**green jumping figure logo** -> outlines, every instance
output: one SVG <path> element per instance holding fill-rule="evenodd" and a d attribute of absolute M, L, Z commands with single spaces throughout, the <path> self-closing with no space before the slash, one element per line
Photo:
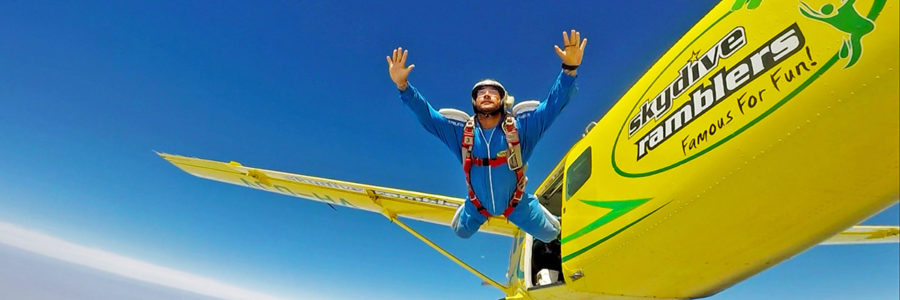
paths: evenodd
<path fill-rule="evenodd" d="M 835 10 L 833 4 L 825 4 L 818 12 L 805 3 L 801 1 L 800 12 L 805 16 L 820 21 L 824 22 L 845 33 L 849 34 L 849 38 L 843 40 L 840 52 L 840 58 L 850 58 L 844 68 L 848 68 L 856 63 L 862 54 L 861 38 L 875 29 L 875 25 L 873 21 L 860 15 L 856 10 L 852 4 L 857 0 L 842 0 L 841 6 Z"/>
<path fill-rule="evenodd" d="M 736 0 L 733 4 L 731 10 L 731 11 L 735 11 L 741 9 L 745 4 L 747 5 L 747 9 L 751 10 L 757 8 L 762 0 Z"/>

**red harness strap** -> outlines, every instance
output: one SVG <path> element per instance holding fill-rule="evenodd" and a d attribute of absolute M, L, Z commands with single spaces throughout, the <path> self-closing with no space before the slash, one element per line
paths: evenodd
<path fill-rule="evenodd" d="M 485 166 L 496 167 L 504 164 L 508 162 L 507 161 L 506 157 L 498 157 L 493 159 L 483 158 L 472 158 L 472 161 L 474 165 L 481 166 Z"/>
<path fill-rule="evenodd" d="M 471 184 L 470 173 L 472 165 L 486 166 L 495 167 L 504 164 L 509 164 L 507 157 L 500 157 L 492 159 L 486 158 L 474 158 L 471 154 L 474 140 L 474 116 L 466 124 L 463 134 L 463 138 L 461 144 L 462 148 L 463 168 L 465 173 L 468 190 L 468 195 L 473 204 L 479 212 L 487 218 L 492 217 L 475 194 Z M 523 195 L 527 179 L 524 175 L 524 168 L 521 167 L 521 163 L 517 162 L 518 167 L 513 169 L 516 173 L 517 180 L 516 189 L 510 199 L 507 207 L 503 213 L 504 217 L 508 218 L 520 201 Z M 508 152 L 511 152 L 515 147 L 517 151 L 519 142 L 517 129 L 511 115 L 507 117 L 504 128 L 507 136 Z M 506 156 L 514 156 L 511 153 Z M 518 154 L 514 157 L 520 157 Z"/>
<path fill-rule="evenodd" d="M 524 172 L 522 168 L 516 169 L 517 185 L 516 189 L 514 192 L 505 211 L 503 214 L 507 219 L 518 204 L 524 194 L 525 185 L 527 181 L 527 177 L 524 176 Z"/>
<path fill-rule="evenodd" d="M 479 212 L 487 218 L 490 218 L 490 214 L 475 195 L 471 185 L 470 174 L 471 167 L 473 163 L 473 160 L 471 156 L 471 151 L 474 140 L 474 119 L 470 118 L 464 129 L 462 142 L 461 144 L 462 148 L 463 168 L 465 173 L 468 190 L 468 196 Z"/>

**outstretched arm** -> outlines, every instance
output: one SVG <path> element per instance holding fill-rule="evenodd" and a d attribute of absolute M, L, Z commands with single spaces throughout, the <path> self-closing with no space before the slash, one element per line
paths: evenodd
<path fill-rule="evenodd" d="M 440 139 L 461 160 L 460 143 L 462 136 L 462 125 L 452 123 L 429 104 L 414 86 L 408 83 L 407 78 L 414 65 L 406 66 L 405 65 L 408 52 L 399 47 L 393 50 L 392 56 L 386 57 L 389 67 L 389 71 L 392 81 L 396 84 L 399 91 L 401 102 L 405 104 L 413 113 L 421 124 L 427 131 Z"/>
<path fill-rule="evenodd" d="M 587 40 L 580 38 L 580 32 L 578 32 L 573 29 L 570 36 L 564 30 L 562 34 L 564 45 L 564 49 L 560 49 L 557 45 L 553 45 L 558 56 L 561 58 L 563 67 L 565 73 L 571 76 L 576 76 L 577 74 L 576 68 L 581 64 L 585 47 Z"/>
<path fill-rule="evenodd" d="M 525 149 L 526 161 L 530 155 L 530 151 L 537 142 L 542 134 L 546 131 L 561 111 L 567 104 L 576 91 L 574 81 L 577 74 L 573 67 L 578 67 L 581 63 L 586 43 L 586 39 L 581 40 L 580 33 L 572 29 L 570 36 L 563 32 L 563 41 L 566 49 L 564 50 L 555 45 L 556 52 L 562 60 L 563 68 L 563 72 L 559 73 L 545 100 L 540 103 L 532 113 L 521 116 L 519 120 L 522 128 L 526 133 L 522 139 Z"/>
<path fill-rule="evenodd" d="M 401 46 L 396 49 L 394 49 L 391 56 L 386 57 L 388 64 L 390 77 L 400 91 L 405 91 L 408 85 L 408 75 L 415 66 L 416 65 L 405 66 L 408 52 L 407 50 L 403 50 Z"/>

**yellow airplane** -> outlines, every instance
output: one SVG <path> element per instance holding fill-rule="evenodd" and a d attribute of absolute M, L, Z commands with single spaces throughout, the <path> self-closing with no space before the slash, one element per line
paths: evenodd
<path fill-rule="evenodd" d="M 680 299 L 710 296 L 818 244 L 898 243 L 898 226 L 853 226 L 897 201 L 900 190 L 900 117 L 898 113 L 898 6 L 894 0 L 790 1 L 729 0 L 715 6 L 645 73 L 619 101 L 577 141 L 534 192 L 550 211 L 561 217 L 562 233 L 558 243 L 541 244 L 500 217 L 492 217 L 480 230 L 514 238 L 506 284 L 492 280 L 410 228 L 401 218 L 447 225 L 463 199 L 254 168 L 242 165 L 167 154 L 159 155 L 183 170 L 199 177 L 381 214 L 504 293 L 507 299 Z"/>

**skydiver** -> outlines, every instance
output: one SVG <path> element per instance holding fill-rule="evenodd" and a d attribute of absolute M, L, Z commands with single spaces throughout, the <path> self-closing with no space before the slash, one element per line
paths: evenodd
<path fill-rule="evenodd" d="M 426 130 L 437 137 L 452 150 L 463 165 L 468 187 L 467 201 L 457 209 L 450 226 L 459 237 L 467 238 L 474 234 L 490 216 L 503 216 L 526 232 L 547 243 L 558 237 L 560 230 L 559 221 L 541 205 L 533 194 L 523 192 L 527 179 L 524 175 L 525 165 L 536 143 L 576 92 L 575 80 L 587 40 L 581 39 L 579 31 L 571 30 L 570 34 L 562 32 L 564 49 L 554 45 L 555 51 L 562 61 L 562 68 L 546 99 L 542 100 L 533 112 L 514 116 L 503 107 L 509 95 L 500 82 L 492 79 L 481 80 L 475 84 L 471 91 L 471 101 L 475 115 L 464 122 L 453 122 L 431 106 L 417 89 L 410 84 L 407 79 L 414 65 L 406 65 L 408 51 L 398 46 L 387 59 L 390 77 L 399 90 L 401 101 L 409 107 Z"/>

